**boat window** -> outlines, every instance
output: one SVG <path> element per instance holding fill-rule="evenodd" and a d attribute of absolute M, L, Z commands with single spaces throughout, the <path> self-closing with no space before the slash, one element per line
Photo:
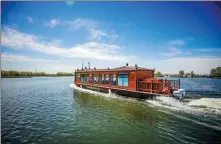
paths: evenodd
<path fill-rule="evenodd" d="M 88 73 L 86 76 L 86 82 L 90 82 L 90 78 Z"/>
<path fill-rule="evenodd" d="M 98 75 L 94 75 L 94 83 L 99 83 L 99 79 Z"/>
<path fill-rule="evenodd" d="M 112 85 L 116 85 L 116 75 L 111 75 L 111 83 Z"/>
<path fill-rule="evenodd" d="M 102 84 L 108 84 L 109 80 L 109 75 L 107 74 L 102 74 Z"/>
<path fill-rule="evenodd" d="M 104 82 L 105 76 L 106 75 L 102 74 L 102 85 Z"/>
<path fill-rule="evenodd" d="M 83 82 L 89 82 L 89 74 L 81 74 L 80 77 L 80 81 Z"/>
<path fill-rule="evenodd" d="M 118 86 L 123 86 L 128 87 L 128 74 L 119 74 L 118 77 Z"/>
<path fill-rule="evenodd" d="M 81 74 L 80 77 L 80 81 L 83 82 L 84 80 L 84 74 Z"/>

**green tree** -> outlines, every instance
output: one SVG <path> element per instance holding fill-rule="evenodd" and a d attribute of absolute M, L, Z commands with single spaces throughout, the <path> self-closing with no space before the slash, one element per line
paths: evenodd
<path fill-rule="evenodd" d="M 28 77 L 29 76 L 33 76 L 33 72 L 27 72 Z"/>
<path fill-rule="evenodd" d="M 216 71 L 216 75 L 217 77 L 221 77 L 221 67 L 217 67 L 215 71 Z"/>
<path fill-rule="evenodd" d="M 34 75 L 37 76 L 45 76 L 46 75 L 45 72 L 35 72 Z M 30 75 L 32 74 L 31 72 Z"/>
<path fill-rule="evenodd" d="M 194 77 L 194 73 L 195 72 L 191 71 L 190 76 L 193 77 Z"/>
<path fill-rule="evenodd" d="M 59 76 L 74 76 L 74 73 L 70 73 L 62 72 L 57 72 L 56 75 Z"/>
<path fill-rule="evenodd" d="M 62 72 L 57 72 L 56 74 L 57 76 L 61 76 L 62 74 Z"/>
<path fill-rule="evenodd" d="M 215 75 L 216 77 L 216 69 L 211 69 L 210 74 L 210 76 L 214 77 Z"/>
<path fill-rule="evenodd" d="M 8 76 L 9 75 L 8 71 L 1 70 L 1 76 Z"/>
<path fill-rule="evenodd" d="M 74 76 L 74 73 L 59 72 L 56 74 L 47 74 L 44 72 L 34 72 L 36 73 L 31 72 L 19 71 L 21 72 L 12 70 L 7 71 L 1 70 L 1 76 L 8 76 L 12 77 L 17 76 Z"/>
<path fill-rule="evenodd" d="M 156 74 L 155 72 L 155 77 L 161 77 L 162 76 L 161 72 L 157 72 Z"/>
<path fill-rule="evenodd" d="M 45 76 L 46 75 L 45 72 L 40 72 L 40 76 Z"/>
<path fill-rule="evenodd" d="M 19 73 L 18 72 L 13 70 L 9 70 L 9 72 L 8 70 L 9 76 L 19 76 Z"/>
<path fill-rule="evenodd" d="M 184 73 L 184 70 L 180 70 L 179 72 L 179 76 L 182 77 L 183 77 Z"/>

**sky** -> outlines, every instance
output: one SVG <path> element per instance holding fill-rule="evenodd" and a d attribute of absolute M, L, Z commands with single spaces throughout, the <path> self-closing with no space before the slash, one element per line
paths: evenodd
<path fill-rule="evenodd" d="M 1 70 L 7 70 L 30 71 L 43 71 L 47 73 L 66 72 L 74 72 L 75 69 L 80 69 L 83 61 L 84 66 L 88 66 L 89 61 L 92 68 L 113 68 L 123 66 L 127 63 L 133 66 L 136 64 L 141 67 L 153 69 L 157 72 L 175 74 L 182 70 L 186 73 L 193 71 L 199 74 L 209 74 L 211 69 L 221 66 L 221 3 L 215 2 L 72 2 L 2 2 L 1 9 L 1 29 Z"/>

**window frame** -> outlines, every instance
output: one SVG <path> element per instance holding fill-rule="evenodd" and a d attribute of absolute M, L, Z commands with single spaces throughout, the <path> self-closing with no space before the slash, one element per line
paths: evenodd
<path fill-rule="evenodd" d="M 124 87 L 129 87 L 129 74 L 118 74 L 117 77 L 118 81 L 117 86 Z M 124 80 L 125 81 L 126 79 L 126 86 L 125 84 Z"/>

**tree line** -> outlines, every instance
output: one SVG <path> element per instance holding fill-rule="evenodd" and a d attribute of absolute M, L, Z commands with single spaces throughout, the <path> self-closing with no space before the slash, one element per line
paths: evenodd
<path fill-rule="evenodd" d="M 221 77 L 221 67 L 217 67 L 216 69 L 211 69 L 210 74 L 211 77 Z"/>
<path fill-rule="evenodd" d="M 1 76 L 6 77 L 22 77 L 20 76 L 24 77 L 28 77 L 41 76 L 74 76 L 74 73 L 60 72 L 55 73 L 57 74 L 47 74 L 44 72 L 36 72 L 20 71 L 11 70 L 5 71 L 6 70 L 1 70 Z"/>
<path fill-rule="evenodd" d="M 61 72 L 56 73 L 57 76 L 74 76 L 74 73 Z"/>
<path fill-rule="evenodd" d="M 156 72 L 155 75 L 154 73 L 155 77 L 162 77 L 166 76 L 175 77 L 213 77 L 211 78 L 215 77 L 220 78 L 221 76 L 221 67 L 216 67 L 218 68 L 212 69 L 211 70 L 209 75 L 201 75 L 197 74 L 192 71 L 189 73 L 185 73 L 184 70 L 180 70 L 178 74 L 170 74 L 172 75 L 168 74 L 161 74 L 161 72 Z"/>

